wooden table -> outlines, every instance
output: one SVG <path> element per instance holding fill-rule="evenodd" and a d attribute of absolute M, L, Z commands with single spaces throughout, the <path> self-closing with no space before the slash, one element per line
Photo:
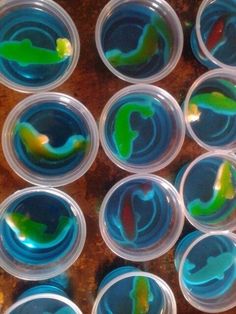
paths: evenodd
<path fill-rule="evenodd" d="M 187 303 L 180 290 L 176 271 L 173 264 L 174 248 L 163 256 L 150 262 L 140 263 L 133 263 L 117 257 L 107 248 L 100 235 L 98 225 L 98 209 L 107 191 L 119 180 L 129 174 L 115 166 L 106 156 L 101 147 L 96 160 L 88 172 L 81 178 L 75 182 L 61 189 L 67 193 L 75 199 L 83 210 L 86 219 L 88 232 L 85 246 L 81 256 L 68 271 L 71 285 L 71 298 L 81 309 L 85 314 L 90 313 L 96 294 L 96 290 L 101 279 L 109 270 L 122 265 L 132 265 L 140 267 L 140 269 L 154 273 L 164 279 L 172 288 L 176 298 L 178 307 L 178 313 L 193 314 L 202 313 Z M 116 92 L 129 84 L 115 77 L 104 65 L 98 55 L 95 44 L 94 35 L 95 24 L 99 13 L 108 0 L 56 0 L 70 14 L 79 30 L 81 42 L 81 54 L 78 65 L 71 77 L 55 91 L 66 93 L 78 99 L 92 112 L 97 121 L 106 102 Z M 169 0 L 169 2 L 176 11 L 181 21 L 185 36 L 185 43 L 182 58 L 173 72 L 161 81 L 154 84 L 168 90 L 181 104 L 189 87 L 197 77 L 207 70 L 194 59 L 191 51 L 189 41 L 191 29 L 194 23 L 197 10 L 202 0 Z M 16 279 L 0 269 L 0 312 L 5 310 L 23 290 L 33 284 Z M 17 190 L 30 186 L 21 179 L 11 170 L 0 150 L 0 202 Z M 172 180 L 181 165 L 192 160 L 204 151 L 190 139 L 186 138 L 183 148 L 177 158 L 167 167 L 156 174 Z M 16 104 L 27 96 L 0 85 L 0 103 L 1 107 L 0 122 L 1 129 L 7 115 Z M 183 235 L 192 229 L 186 222 Z M 226 313 L 231 314 L 235 313 L 235 309 Z"/>

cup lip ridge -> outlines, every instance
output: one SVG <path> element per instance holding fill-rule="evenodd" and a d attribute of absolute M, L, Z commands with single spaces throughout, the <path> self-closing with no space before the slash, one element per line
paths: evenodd
<path fill-rule="evenodd" d="M 236 66 L 236 65 L 234 66 L 229 65 L 222 62 L 213 56 L 207 48 L 203 40 L 201 33 L 201 17 L 204 10 L 212 1 L 213 0 L 203 0 L 199 7 L 196 18 L 196 22 L 195 27 L 197 37 L 200 49 L 201 49 L 208 60 L 209 60 L 218 66 L 218 67 L 223 68 L 229 70 L 234 70 L 235 72 Z"/>
<path fill-rule="evenodd" d="M 74 52 L 72 57 L 72 61 L 69 65 L 65 73 L 58 78 L 54 81 L 44 85 L 36 87 L 32 86 L 26 86 L 19 83 L 15 83 L 4 76 L 0 72 L 0 83 L 9 88 L 22 93 L 31 93 L 46 92 L 55 89 L 61 85 L 71 76 L 75 69 L 79 60 L 80 54 L 80 39 L 78 31 L 76 26 L 74 22 L 71 17 L 64 8 L 53 0 L 38 0 L 37 3 L 39 5 L 44 5 L 52 7 L 56 12 L 60 14 L 60 21 L 62 16 L 67 23 L 66 27 L 69 26 L 74 42 L 73 45 L 73 50 Z M 18 4 L 16 4 L 20 6 L 25 4 L 24 3 L 28 4 L 32 3 L 28 0 L 20 1 L 18 0 Z M 7 0 L 9 1 L 0 0 L 2 2 L 7 6 L 11 4 L 12 2 L 16 2 L 16 0 Z"/>
<path fill-rule="evenodd" d="M 236 299 L 232 305 L 222 307 L 222 308 L 215 310 L 210 307 L 205 307 L 198 304 L 192 300 L 192 299 L 187 292 L 188 290 L 189 289 L 185 289 L 181 279 L 184 263 L 186 258 L 189 253 L 193 248 L 193 247 L 201 241 L 208 237 L 213 236 L 225 236 L 229 238 L 233 241 L 236 242 L 236 236 L 234 233 L 227 231 L 213 231 L 215 232 L 206 233 L 202 234 L 189 245 L 182 257 L 179 264 L 178 276 L 179 284 L 181 291 L 186 300 L 194 307 L 201 311 L 209 313 L 218 313 L 229 310 L 236 306 Z"/>
<path fill-rule="evenodd" d="M 205 81 L 209 79 L 218 78 L 222 76 L 224 76 L 228 78 L 233 77 L 235 81 L 235 85 L 236 83 L 236 75 L 235 70 L 228 70 L 221 68 L 217 68 L 219 69 L 210 70 L 204 73 L 195 80 L 192 84 L 188 91 L 184 100 L 184 109 L 183 107 L 184 114 L 184 118 L 186 126 L 187 131 L 197 144 L 202 147 L 208 151 L 213 151 L 232 152 L 236 152 L 236 147 L 234 148 L 228 148 L 226 147 L 230 145 L 226 145 L 222 148 L 218 146 L 206 144 L 196 135 L 191 126 L 191 124 L 188 120 L 188 107 L 191 96 L 195 89 L 199 86 Z"/>
<path fill-rule="evenodd" d="M 127 86 L 121 89 L 117 92 L 109 99 L 104 107 L 100 116 L 99 123 L 99 128 L 98 128 L 100 140 L 101 145 L 105 153 L 110 160 L 118 167 L 131 173 L 140 174 L 152 173 L 160 170 L 164 168 L 172 162 L 177 156 L 179 154 L 184 142 L 185 138 L 185 134 L 186 128 L 183 113 L 176 99 L 166 90 L 161 88 L 154 85 L 146 84 L 135 84 L 133 85 Z M 107 114 L 112 106 L 121 98 L 127 95 L 140 92 L 148 94 L 159 94 L 163 96 L 171 102 L 170 108 L 174 108 L 175 112 L 176 112 L 175 119 L 181 126 L 180 134 L 178 143 L 172 155 L 170 155 L 167 159 L 157 163 L 156 160 L 153 161 L 147 165 L 138 165 L 126 164 L 116 157 L 114 155 L 111 151 L 105 139 L 104 128 Z"/>
<path fill-rule="evenodd" d="M 158 81 L 164 78 L 172 72 L 177 65 L 181 57 L 184 43 L 183 29 L 178 16 L 172 6 L 164 0 L 152 0 L 152 2 L 160 3 L 166 7 L 169 15 L 171 15 L 176 27 L 178 35 L 178 39 L 179 43 L 178 44 L 177 51 L 174 56 L 173 60 L 170 59 L 168 63 L 164 67 L 161 71 L 154 74 L 145 78 L 134 78 L 124 74 L 117 70 L 110 63 L 105 56 L 102 46 L 101 42 L 101 38 L 100 34 L 102 29 L 102 24 L 106 16 L 107 12 L 110 12 L 114 6 L 119 5 L 120 0 L 110 0 L 103 8 L 98 17 L 95 28 L 95 41 L 98 53 L 102 61 L 112 74 L 119 78 L 130 83 L 136 84 L 139 83 L 153 83 Z M 138 0 L 126 0 L 121 3 L 127 2 L 134 2 Z M 149 2 L 149 0 L 146 0 L 142 2 Z"/>
<path fill-rule="evenodd" d="M 51 265 L 51 269 L 49 272 L 43 273 L 42 272 L 35 274 L 35 270 L 27 271 L 18 270 L 11 266 L 6 262 L 2 256 L 5 256 L 5 254 L 2 255 L 0 250 L 0 266 L 8 273 L 17 278 L 25 280 L 36 281 L 40 281 L 49 279 L 54 277 L 60 274 L 65 271 L 78 259 L 82 252 L 85 244 L 86 239 L 87 229 L 85 218 L 82 210 L 77 202 L 69 195 L 63 191 L 50 187 L 35 186 L 31 186 L 17 191 L 10 195 L 6 198 L 0 204 L 0 223 L 2 223 L 2 215 L 6 212 L 7 208 L 12 202 L 16 200 L 20 197 L 24 195 L 29 195 L 33 192 L 44 192 L 51 195 L 58 196 L 64 200 L 71 205 L 70 208 L 73 206 L 73 210 L 71 209 L 74 215 L 76 217 L 77 223 L 80 222 L 80 231 L 79 229 L 80 236 L 78 241 L 77 239 L 77 245 L 74 249 L 73 255 L 63 263 L 63 267 L 60 269 L 56 268 L 54 269 Z M 20 263 L 22 266 L 23 264 L 21 261 Z"/>
<path fill-rule="evenodd" d="M 96 298 L 92 309 L 92 313 L 90 314 L 97 314 L 97 309 L 100 301 L 105 294 L 109 289 L 112 286 L 118 282 L 125 279 L 132 277 L 140 277 L 144 276 L 149 278 L 153 280 L 157 283 L 164 295 L 170 299 L 170 303 L 172 307 L 168 313 L 169 314 L 177 314 L 177 307 L 175 297 L 173 292 L 169 285 L 161 278 L 158 276 L 154 274 L 145 271 L 139 270 L 135 271 L 130 271 L 124 274 L 122 274 L 114 278 L 103 287 L 99 292 Z"/>
<path fill-rule="evenodd" d="M 100 233 L 108 249 L 112 251 L 116 255 L 121 257 L 127 260 L 135 262 L 144 262 L 152 260 L 157 258 L 167 253 L 175 244 L 178 240 L 181 233 L 183 229 L 185 217 L 183 212 L 182 205 L 180 199 L 179 193 L 171 183 L 165 179 L 159 176 L 152 174 L 134 174 L 126 177 L 115 183 L 109 190 L 105 196 L 100 207 L 99 214 L 99 227 Z M 116 245 L 116 242 L 112 241 L 109 235 L 106 230 L 104 221 L 104 217 L 106 206 L 110 198 L 117 189 L 124 184 L 130 182 L 134 181 L 140 179 L 145 179 L 160 184 L 170 191 L 173 196 L 179 207 L 179 208 L 175 210 L 177 217 L 178 215 L 179 222 L 178 222 L 175 234 L 172 234 L 172 239 L 161 251 L 152 249 L 152 253 L 141 254 L 138 251 L 134 254 L 125 252 L 120 249 L 121 246 Z"/>
<path fill-rule="evenodd" d="M 191 162 L 190 163 L 184 172 L 180 182 L 179 192 L 181 205 L 184 215 L 191 225 L 195 227 L 198 230 L 205 233 L 224 232 L 232 232 L 236 230 L 236 226 L 226 230 L 222 229 L 215 229 L 208 227 L 201 223 L 200 223 L 189 214 L 184 200 L 184 187 L 186 179 L 193 167 L 199 162 L 203 160 L 205 160 L 212 157 L 219 158 L 223 158 L 227 160 L 234 161 L 235 165 L 236 163 L 236 159 L 233 153 L 229 153 L 218 150 L 219 151 L 214 151 L 206 152 L 202 154 L 196 158 Z"/>
<path fill-rule="evenodd" d="M 94 162 L 98 152 L 99 146 L 99 135 L 97 125 L 95 119 L 90 111 L 85 106 L 85 105 L 75 98 L 64 93 L 52 92 L 44 92 L 30 95 L 18 103 L 9 113 L 3 125 L 2 134 L 2 145 L 3 153 L 7 162 L 13 171 L 24 180 L 34 185 L 43 186 L 58 187 L 66 185 L 73 182 L 83 176 L 90 168 Z M 82 115 L 88 126 L 92 142 L 88 153 L 81 162 L 80 164 L 70 171 L 64 174 L 58 175 L 48 176 L 40 174 L 35 174 L 29 169 L 22 164 L 16 156 L 13 156 L 14 149 L 9 141 L 9 137 L 12 131 L 10 129 L 19 116 L 22 111 L 38 103 L 40 104 L 43 101 L 60 101 L 62 106 L 68 106 L 75 109 L 78 113 Z"/>
<path fill-rule="evenodd" d="M 33 300 L 43 299 L 45 298 L 54 300 L 59 301 L 68 305 L 74 310 L 76 314 L 82 314 L 81 310 L 79 308 L 76 304 L 66 297 L 52 293 L 39 293 L 37 294 L 31 295 L 19 300 L 14 303 L 6 310 L 5 314 L 10 314 L 20 306 L 28 302 L 35 301 Z"/>

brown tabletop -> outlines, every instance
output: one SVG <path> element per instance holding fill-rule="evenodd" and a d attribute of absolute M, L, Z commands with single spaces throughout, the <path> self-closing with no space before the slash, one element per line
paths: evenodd
<path fill-rule="evenodd" d="M 156 274 L 165 280 L 173 290 L 177 301 L 178 313 L 193 314 L 201 312 L 189 305 L 182 295 L 179 287 L 177 274 L 174 267 L 174 248 L 163 256 L 150 262 L 140 263 L 133 263 L 117 257 L 107 248 L 100 235 L 98 225 L 98 209 L 107 191 L 119 180 L 125 177 L 129 174 L 115 166 L 106 156 L 100 146 L 98 155 L 90 170 L 81 178 L 73 183 L 61 188 L 78 202 L 84 213 L 87 225 L 87 237 L 83 253 L 68 271 L 71 288 L 70 298 L 79 306 L 83 313 L 90 313 L 96 294 L 96 290 L 101 279 L 108 271 L 118 266 L 127 265 L 137 266 L 141 269 Z M 109 1 L 106 0 L 56 0 L 71 16 L 79 31 L 81 43 L 81 55 L 77 66 L 71 77 L 55 91 L 66 93 L 78 99 L 91 111 L 97 121 L 106 102 L 116 92 L 129 84 L 117 78 L 104 66 L 97 53 L 94 37 L 94 31 L 97 18 L 104 5 Z M 197 62 L 193 56 L 190 47 L 189 40 L 191 29 L 194 23 L 197 10 L 202 0 L 168 0 L 179 16 L 184 30 L 185 42 L 183 53 L 180 61 L 172 73 L 155 85 L 164 88 L 174 96 L 180 104 L 183 100 L 189 87 L 197 77 L 207 70 Z M 32 283 L 16 279 L 0 268 L 0 312 L 4 312 L 7 307 L 12 304 L 21 291 L 32 285 Z M 0 154 L 0 202 L 15 191 L 29 186 L 29 184 L 18 177 L 10 168 L 5 159 L 1 149 Z M 171 164 L 157 174 L 171 181 L 180 167 L 187 162 L 192 160 L 204 151 L 188 137 L 186 139 L 181 152 Z M 20 100 L 24 99 L 27 95 L 13 91 L 1 85 L 0 90 L 0 128 L 1 128 L 9 112 Z M 192 229 L 186 222 L 183 235 Z M 235 313 L 235 309 L 226 313 Z"/>

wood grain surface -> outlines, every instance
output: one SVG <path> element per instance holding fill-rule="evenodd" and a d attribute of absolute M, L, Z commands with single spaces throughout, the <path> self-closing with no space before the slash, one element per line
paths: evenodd
<path fill-rule="evenodd" d="M 96 296 L 97 287 L 105 274 L 116 267 L 123 265 L 134 265 L 159 276 L 167 282 L 175 294 L 179 314 L 197 314 L 201 312 L 189 305 L 182 295 L 179 287 L 177 274 L 175 270 L 173 261 L 174 255 L 174 248 L 163 256 L 150 262 L 140 263 L 133 263 L 117 257 L 107 248 L 100 235 L 98 224 L 98 213 L 99 207 L 107 191 L 119 180 L 125 177 L 129 174 L 115 166 L 106 156 L 101 147 L 100 148 L 96 160 L 88 172 L 81 178 L 73 183 L 61 188 L 78 202 L 84 213 L 87 225 L 87 237 L 83 253 L 68 271 L 70 282 L 70 297 L 80 308 L 84 314 L 91 313 L 91 309 Z M 106 0 L 56 0 L 70 15 L 78 28 L 81 42 L 81 55 L 75 71 L 65 83 L 56 89 L 57 92 L 62 92 L 72 96 L 81 101 L 91 112 L 98 122 L 103 107 L 112 95 L 129 84 L 115 77 L 104 65 L 100 59 L 95 46 L 94 31 L 97 18 L 104 5 L 109 1 Z M 165 89 L 173 95 L 181 104 L 190 86 L 206 69 L 195 60 L 191 51 L 189 41 L 191 29 L 195 21 L 196 13 L 202 0 L 168 0 L 169 4 L 174 8 L 180 19 L 184 30 L 185 42 L 182 57 L 174 71 L 164 79 L 154 84 Z M 12 304 L 19 294 L 34 283 L 15 279 L 0 268 L 0 312 L 4 313 L 5 309 Z M 17 176 L 10 168 L 3 155 L 2 149 L 0 149 L 0 202 L 17 190 L 22 189 L 30 185 Z M 186 138 L 181 152 L 171 164 L 163 170 L 155 173 L 171 181 L 181 166 L 204 152 L 192 139 Z M 6 117 L 12 108 L 28 95 L 12 91 L 1 84 L 0 89 L 0 127 L 1 131 Z M 183 235 L 193 229 L 186 221 Z M 226 313 L 231 314 L 235 313 L 235 309 Z"/>

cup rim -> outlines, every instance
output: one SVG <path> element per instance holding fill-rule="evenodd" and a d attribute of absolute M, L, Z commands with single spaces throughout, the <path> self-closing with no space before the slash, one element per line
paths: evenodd
<path fill-rule="evenodd" d="M 99 136 L 96 122 L 90 111 L 78 100 L 66 94 L 54 92 L 45 92 L 31 95 L 19 102 L 9 113 L 4 123 L 2 131 L 2 149 L 6 160 L 13 171 L 24 180 L 34 185 L 56 187 L 63 186 L 73 182 L 83 176 L 91 167 L 97 155 L 99 146 Z M 67 106 L 75 109 L 78 113 L 82 115 L 88 126 L 91 136 L 91 143 L 89 151 L 80 164 L 70 171 L 61 175 L 48 176 L 40 174 L 34 174 L 30 169 L 26 168 L 14 154 L 14 149 L 10 140 L 9 139 L 12 133 L 11 128 L 16 121 L 22 111 L 43 101 L 57 101 L 60 100 L 60 105 Z"/>
<path fill-rule="evenodd" d="M 187 294 L 188 289 L 185 289 L 181 279 L 184 263 L 186 258 L 189 253 L 193 248 L 193 247 L 201 241 L 208 237 L 213 236 L 225 236 L 236 242 L 236 235 L 228 231 L 217 231 L 213 232 L 207 233 L 201 235 L 190 244 L 183 255 L 180 261 L 178 274 L 179 284 L 181 291 L 186 300 L 194 307 L 201 311 L 211 313 L 218 313 L 229 310 L 234 307 L 236 306 L 236 299 L 232 305 L 221 307 L 223 308 L 217 308 L 217 310 L 212 309 L 214 308 L 209 307 L 205 307 L 198 304 L 193 300 L 191 298 L 188 293 Z"/>
<path fill-rule="evenodd" d="M 185 216 L 190 223 L 192 225 L 198 230 L 204 232 L 204 233 L 225 232 L 232 232 L 236 229 L 236 225 L 226 230 L 222 229 L 211 228 L 210 226 L 205 226 L 205 224 L 199 222 L 190 215 L 185 204 L 184 197 L 184 187 L 186 179 L 193 167 L 199 162 L 206 159 L 213 157 L 218 157 L 224 159 L 229 160 L 235 163 L 236 165 L 236 159 L 234 155 L 235 154 L 219 151 L 214 151 L 210 152 L 207 152 L 201 155 L 196 158 L 189 164 L 184 172 L 180 182 L 179 193 L 183 211 Z"/>
<path fill-rule="evenodd" d="M 92 310 L 92 314 L 97 314 L 97 309 L 100 301 L 104 295 L 109 289 L 109 288 L 115 284 L 119 281 L 132 277 L 147 277 L 155 281 L 162 291 L 164 295 L 170 299 L 170 303 L 172 307 L 168 313 L 169 314 L 176 314 L 177 312 L 177 307 L 175 297 L 173 291 L 165 281 L 159 277 L 151 273 L 139 270 L 137 271 L 131 271 L 124 274 L 120 275 L 113 279 L 104 286 L 99 292 L 95 300 Z"/>
<path fill-rule="evenodd" d="M 72 249 L 67 255 L 71 254 L 73 249 L 73 256 L 69 257 L 63 263 L 61 269 L 55 268 L 57 267 L 50 266 L 51 270 L 46 263 L 43 271 L 43 269 L 38 270 L 34 269 L 30 271 L 28 270 L 24 271 L 18 270 L 8 263 L 9 257 L 5 258 L 5 253 L 2 251 L 0 251 L 0 266 L 8 273 L 17 278 L 25 280 L 37 281 L 46 280 L 55 277 L 68 269 L 78 258 L 81 254 L 83 250 L 85 243 L 87 230 L 86 223 L 83 212 L 80 207 L 74 199 L 63 191 L 54 188 L 46 187 L 33 186 L 19 190 L 10 195 L 4 200 L 0 204 L 0 223 L 2 223 L 2 218 L 8 207 L 13 201 L 17 200 L 20 196 L 29 195 L 34 192 L 43 192 L 55 196 L 55 195 L 61 198 L 65 201 L 70 204 L 70 208 L 74 215 L 76 219 L 78 224 L 80 225 L 79 236 L 76 242 L 77 242 Z M 20 263 L 22 266 L 23 264 L 21 261 Z"/>
<path fill-rule="evenodd" d="M 111 11 L 113 7 L 117 7 L 118 5 L 130 2 L 137 2 L 137 0 L 110 0 L 103 8 L 98 17 L 95 28 L 95 41 L 98 53 L 102 61 L 112 74 L 121 79 L 130 83 L 135 83 L 133 84 L 142 83 L 153 83 L 162 79 L 171 73 L 174 69 L 178 63 L 181 57 L 183 48 L 184 41 L 183 30 L 179 18 L 176 13 L 174 9 L 164 0 L 152 0 L 154 3 L 165 6 L 172 19 L 175 24 L 175 28 L 177 29 L 178 37 L 179 42 L 176 50 L 177 50 L 172 60 L 170 59 L 167 65 L 159 72 L 148 77 L 144 78 L 137 79 L 123 74 L 119 71 L 114 68 L 107 59 L 104 54 L 101 41 L 100 34 L 102 30 L 102 25 L 106 17 L 107 13 Z M 143 0 L 142 3 L 146 1 L 147 2 L 151 2 L 148 0 Z"/>
<path fill-rule="evenodd" d="M 172 162 L 176 158 L 180 151 L 183 145 L 185 138 L 185 132 L 186 128 L 182 111 L 177 101 L 170 93 L 163 89 L 159 87 L 153 85 L 145 84 L 136 84 L 123 88 L 114 94 L 108 101 L 104 107 L 100 116 L 99 123 L 99 134 L 101 145 L 105 153 L 110 160 L 116 165 L 122 169 L 127 171 L 131 173 L 137 173 L 141 174 L 152 173 L 160 170 L 164 168 Z M 155 160 L 147 165 L 134 165 L 125 163 L 113 155 L 105 139 L 104 128 L 107 114 L 112 106 L 121 98 L 127 95 L 131 94 L 136 92 L 141 93 L 161 95 L 165 98 L 169 100 L 170 104 L 169 108 L 174 109 L 176 114 L 174 119 L 181 124 L 180 137 L 175 149 L 171 155 L 167 159 L 160 162 Z"/>
<path fill-rule="evenodd" d="M 236 84 L 236 77 L 235 70 L 228 70 L 220 68 L 208 71 L 203 74 L 196 79 L 191 86 L 188 91 L 184 101 L 184 118 L 187 130 L 190 135 L 198 145 L 209 151 L 219 151 L 236 152 L 236 147 L 234 148 L 228 148 L 226 147 L 230 145 L 226 145 L 222 148 L 218 146 L 213 145 L 209 145 L 205 143 L 196 135 L 191 126 L 191 124 L 188 120 L 188 107 L 190 99 L 195 89 L 206 80 L 223 76 L 229 78 L 234 78 Z"/>
<path fill-rule="evenodd" d="M 4 76 L 0 73 L 0 83 L 13 90 L 24 93 L 32 93 L 45 92 L 54 89 L 59 86 L 63 84 L 71 75 L 75 69 L 77 65 L 79 59 L 80 53 L 80 39 L 79 34 L 73 20 L 64 8 L 54 1 L 52 0 L 38 0 L 36 5 L 43 5 L 49 7 L 54 11 L 55 11 L 60 15 L 60 19 L 66 26 L 71 33 L 71 38 L 72 36 L 74 42 L 73 45 L 73 52 L 72 59 L 65 73 L 58 78 L 53 82 L 49 83 L 45 85 L 35 87 L 33 86 L 25 86 L 19 83 L 15 83 Z M 31 4 L 32 6 L 32 1 L 28 0 L 23 0 L 21 1 L 17 1 L 17 5 L 21 6 L 25 4 Z M 10 0 L 6 1 L 0 0 L 0 2 L 4 2 L 4 6 L 9 6 L 17 0 Z"/>
<path fill-rule="evenodd" d="M 99 225 L 100 233 L 104 241 L 107 246 L 114 254 L 123 258 L 130 261 L 139 262 L 144 262 L 152 260 L 157 258 L 163 255 L 169 251 L 173 247 L 177 241 L 183 229 L 184 223 L 185 218 L 183 212 L 178 191 L 175 188 L 170 182 L 163 178 L 159 176 L 151 174 L 144 174 L 142 175 L 136 174 L 125 177 L 112 186 L 105 196 L 100 207 L 99 214 Z M 175 213 L 178 217 L 179 221 L 176 225 L 176 230 L 175 234 L 172 234 L 172 240 L 161 250 L 157 248 L 152 249 L 150 253 L 137 251 L 136 253 L 129 253 L 128 250 L 120 249 L 122 247 L 115 242 L 111 240 L 106 228 L 104 221 L 104 216 L 107 204 L 110 198 L 116 190 L 124 184 L 128 182 L 134 181 L 139 179 L 146 179 L 159 184 L 170 192 L 178 205 L 179 208 L 175 208 Z"/>
<path fill-rule="evenodd" d="M 78 306 L 73 302 L 66 297 L 59 295 L 51 293 L 39 293 L 37 294 L 25 297 L 17 301 L 13 304 L 6 310 L 5 314 L 10 314 L 20 306 L 28 302 L 29 302 L 40 299 L 50 299 L 62 302 L 63 303 L 65 303 L 65 305 L 69 305 L 75 312 L 77 314 L 82 314 L 82 313 Z"/>

